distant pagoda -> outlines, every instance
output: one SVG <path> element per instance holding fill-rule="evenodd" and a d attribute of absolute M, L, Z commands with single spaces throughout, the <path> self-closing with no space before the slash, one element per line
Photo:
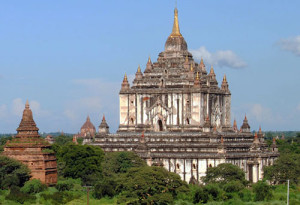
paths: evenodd
<path fill-rule="evenodd" d="M 51 145 L 47 141 L 40 137 L 35 121 L 34 123 L 32 112 L 27 101 L 23 112 L 23 116 L 19 126 L 17 129 L 17 134 L 12 140 L 7 142 L 4 149 L 3 155 L 13 158 L 20 161 L 29 167 L 31 171 L 32 179 L 39 179 L 44 183 L 48 185 L 54 185 L 57 181 L 57 165 L 56 158 L 52 150 L 49 149 Z"/>

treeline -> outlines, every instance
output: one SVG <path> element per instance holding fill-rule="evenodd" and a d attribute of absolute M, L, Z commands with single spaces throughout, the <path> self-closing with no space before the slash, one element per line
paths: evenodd
<path fill-rule="evenodd" d="M 245 180 L 245 173 L 237 166 L 230 164 L 221 164 L 216 167 L 208 168 L 206 176 L 202 178 L 204 185 L 192 180 L 193 184 L 188 184 L 180 179 L 178 175 L 167 171 L 161 167 L 149 166 L 133 152 L 116 152 L 104 153 L 98 146 L 76 145 L 72 143 L 72 138 L 60 135 L 52 147 L 56 154 L 58 162 L 58 182 L 55 187 L 46 187 L 38 180 L 28 180 L 30 176 L 28 168 L 20 163 L 2 156 L 0 160 L 0 203 L 7 204 L 85 204 L 87 199 L 87 191 L 89 187 L 91 204 L 199 204 L 269 204 L 286 204 L 286 182 L 289 178 L 291 184 L 290 191 L 290 204 L 300 204 L 299 182 L 300 164 L 300 133 L 293 139 L 277 140 L 280 156 L 273 166 L 264 168 L 265 180 L 252 184 Z"/>

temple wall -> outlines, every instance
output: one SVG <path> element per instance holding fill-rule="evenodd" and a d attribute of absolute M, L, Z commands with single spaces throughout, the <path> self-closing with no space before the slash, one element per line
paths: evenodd
<path fill-rule="evenodd" d="M 119 95 L 120 101 L 119 99 L 120 105 L 120 125 L 127 125 L 128 123 L 128 101 L 129 103 L 128 95 L 122 95 L 124 94 L 120 95 L 122 94 Z"/>

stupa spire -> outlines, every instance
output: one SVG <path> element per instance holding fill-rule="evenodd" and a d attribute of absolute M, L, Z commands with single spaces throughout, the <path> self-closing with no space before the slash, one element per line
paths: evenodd
<path fill-rule="evenodd" d="M 182 36 L 180 32 L 180 30 L 178 20 L 178 11 L 176 7 L 174 10 L 174 20 L 172 32 L 170 36 Z"/>
<path fill-rule="evenodd" d="M 29 103 L 28 98 L 26 101 L 25 108 L 29 108 Z"/>

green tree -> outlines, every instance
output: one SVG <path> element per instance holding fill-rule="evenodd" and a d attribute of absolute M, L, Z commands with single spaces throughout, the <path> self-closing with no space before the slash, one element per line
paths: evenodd
<path fill-rule="evenodd" d="M 102 199 L 101 198 L 106 196 L 111 198 L 115 196 L 116 193 L 115 188 L 117 186 L 116 181 L 112 178 L 106 177 L 96 183 L 94 187 L 94 189 L 93 196 L 98 199 Z"/>
<path fill-rule="evenodd" d="M 238 181 L 245 185 L 247 182 L 245 179 L 245 175 L 244 171 L 237 166 L 229 163 L 224 163 L 220 164 L 216 167 L 212 167 L 208 168 L 206 172 L 206 176 L 202 178 L 203 182 L 208 183 L 221 183 L 223 184 L 228 183 L 232 181 Z"/>
<path fill-rule="evenodd" d="M 97 181 L 101 176 L 102 172 L 102 168 L 101 164 L 104 154 L 101 148 L 95 146 L 83 145 L 67 144 L 60 149 L 62 150 L 58 153 L 60 161 L 64 162 L 64 168 L 62 171 L 63 177 L 70 177 L 75 179 L 78 178 L 82 179 L 82 183 L 89 185 Z"/>
<path fill-rule="evenodd" d="M 73 138 L 70 136 L 61 135 L 55 138 L 55 143 L 53 144 L 61 145 L 59 146 L 66 145 L 68 143 L 72 142 Z"/>
<path fill-rule="evenodd" d="M 14 186 L 22 187 L 26 181 L 30 180 L 30 171 L 27 166 L 18 161 L 14 159 L 9 158 L 5 156 L 0 156 L 0 189 L 6 189 L 11 187 Z"/>
<path fill-rule="evenodd" d="M 28 181 L 24 184 L 24 185 L 20 190 L 24 193 L 32 194 L 33 193 L 38 193 L 45 190 L 48 187 L 39 180 L 37 179 L 33 179 Z"/>
<path fill-rule="evenodd" d="M 139 156 L 132 152 L 109 152 L 105 154 L 102 166 L 105 167 L 104 173 L 108 176 L 112 174 L 117 174 L 124 173 L 128 171 L 128 169 L 135 167 L 141 167 L 146 166 L 146 165 L 145 161 L 140 158 Z"/>
<path fill-rule="evenodd" d="M 299 184 L 300 175 L 299 177 L 300 169 L 300 155 L 296 154 L 283 154 L 274 162 L 275 163 L 271 166 L 264 167 L 264 178 L 268 180 L 269 180 L 275 184 L 278 184 L 285 183 L 288 179 L 293 183 Z"/>
<path fill-rule="evenodd" d="M 9 200 L 17 202 L 21 204 L 25 203 L 26 202 L 31 203 L 29 204 L 34 204 L 36 199 L 36 197 L 26 193 L 21 192 L 19 187 L 15 186 L 12 186 L 10 190 L 10 193 L 4 198 L 7 200 Z"/>
<path fill-rule="evenodd" d="M 154 167 L 144 166 L 146 167 L 133 168 L 129 169 L 126 173 L 119 175 L 117 191 L 121 193 L 119 201 L 123 201 L 124 200 L 133 204 L 160 204 L 161 201 L 163 205 L 164 204 L 170 204 L 177 197 L 178 193 L 187 191 L 188 187 L 186 183 L 180 179 L 179 175 L 169 172 L 161 167 Z"/>
<path fill-rule="evenodd" d="M 4 150 L 4 146 L 8 140 L 11 140 L 13 138 L 11 136 L 5 137 L 7 136 L 1 136 L 0 139 L 0 153 Z"/>
<path fill-rule="evenodd" d="M 255 201 L 260 201 L 269 200 L 271 199 L 273 195 L 271 189 L 271 188 L 267 183 L 262 181 L 259 181 L 253 185 L 253 191 L 255 195 L 254 198 Z"/>

